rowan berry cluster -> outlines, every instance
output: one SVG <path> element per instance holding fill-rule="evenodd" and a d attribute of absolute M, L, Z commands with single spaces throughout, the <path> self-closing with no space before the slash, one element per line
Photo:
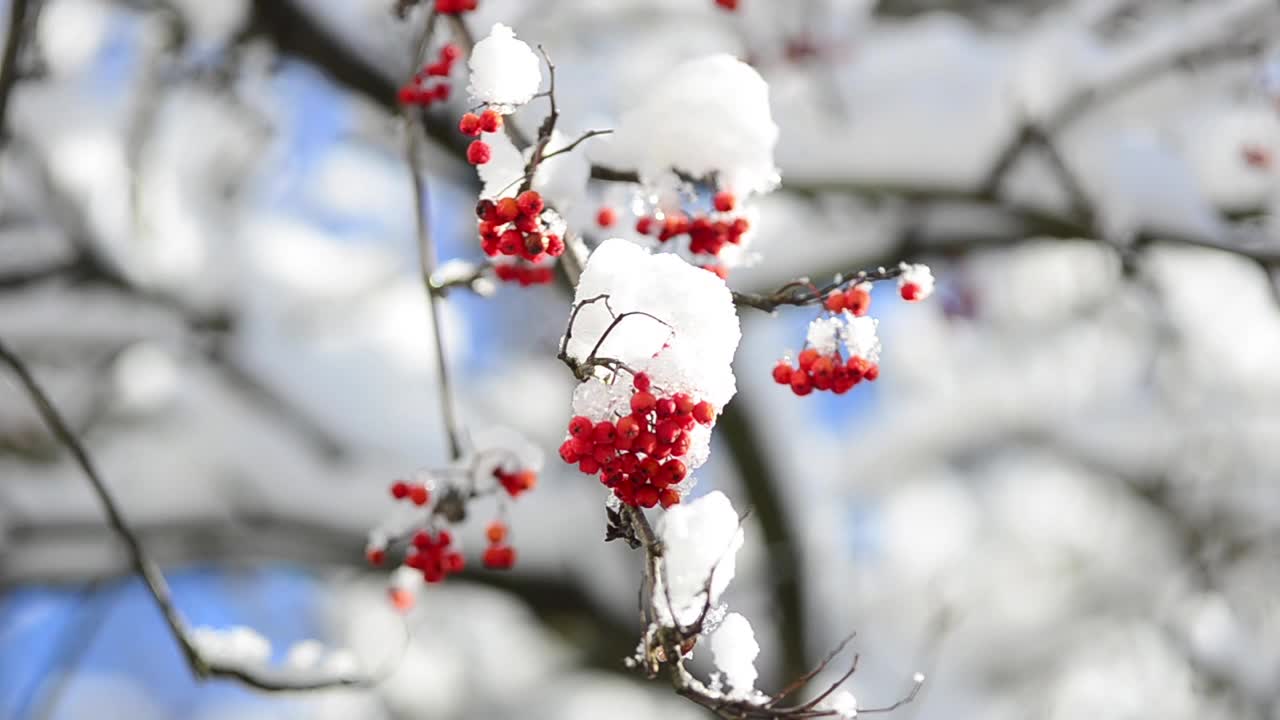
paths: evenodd
<path fill-rule="evenodd" d="M 493 476 L 512 498 L 518 497 L 522 493 L 533 489 L 537 483 L 537 473 L 530 469 L 526 469 L 509 472 L 499 467 L 494 469 Z"/>
<path fill-rule="evenodd" d="M 446 530 L 440 530 L 433 534 L 427 530 L 419 530 L 412 536 L 410 548 L 405 557 L 404 565 L 421 572 L 425 582 L 434 584 L 441 582 L 449 575 L 461 572 L 465 567 L 465 557 L 452 546 L 452 534 Z"/>
<path fill-rule="evenodd" d="M 698 401 L 687 393 L 659 396 L 645 372 L 634 375 L 630 407 L 632 412 L 613 421 L 594 422 L 585 416 L 576 416 L 568 424 L 568 437 L 559 450 L 562 460 L 569 464 L 577 464 L 581 472 L 598 477 L 626 505 L 650 508 L 660 504 L 665 508 L 680 502 L 680 493 L 673 487 L 687 478 L 688 470 L 683 458 L 689 451 L 691 441 L 690 432 L 696 424 L 711 425 L 717 416 L 714 408 L 708 401 Z"/>
<path fill-rule="evenodd" d="M 543 199 L 537 191 L 528 190 L 515 197 L 503 197 L 496 201 L 483 199 L 475 206 L 482 251 L 489 257 L 502 257 L 507 261 L 495 263 L 495 272 L 498 278 L 506 282 L 516 282 L 523 286 L 550 282 L 553 276 L 550 266 L 543 261 L 558 257 L 565 251 L 565 244 L 561 236 L 562 222 L 554 211 L 546 207 Z"/>
<path fill-rule="evenodd" d="M 478 0 L 436 0 L 435 5 L 436 12 L 443 14 L 461 14 L 467 12 L 476 10 L 478 6 Z"/>
<path fill-rule="evenodd" d="M 826 356 L 812 348 L 807 348 L 799 354 L 798 365 L 794 367 L 786 360 L 780 360 L 771 373 L 778 384 L 788 385 L 797 396 L 806 396 L 815 390 L 832 392 L 838 395 L 846 393 L 863 380 L 875 381 L 879 374 L 879 366 L 862 357 L 852 355 L 846 362 L 838 350 Z"/>
<path fill-rule="evenodd" d="M 640 217 L 636 224 L 636 230 L 640 235 L 655 236 L 661 244 L 687 235 L 689 240 L 689 252 L 695 255 L 702 254 L 716 256 L 728 245 L 740 245 L 743 235 L 750 229 L 750 222 L 744 217 L 731 215 L 737 204 L 735 195 L 723 190 L 714 196 L 712 212 L 689 215 L 681 212 L 670 213 L 661 218 L 649 216 Z"/>
<path fill-rule="evenodd" d="M 492 157 L 491 146 L 480 138 L 483 133 L 496 133 L 503 127 L 503 115 L 492 109 L 485 109 L 479 114 L 471 112 L 466 113 L 460 118 L 458 130 L 469 137 L 477 138 L 468 146 L 466 155 L 468 162 L 474 165 L 483 165 L 488 163 Z"/>
<path fill-rule="evenodd" d="M 451 74 L 453 65 L 462 55 L 461 48 L 451 43 L 447 43 L 441 48 L 437 61 L 426 65 L 414 75 L 412 79 L 399 88 L 398 99 L 401 104 L 406 106 L 415 105 L 426 108 L 436 102 L 443 102 L 449 99 L 451 87 L 446 78 Z M 434 78 L 441 78 L 437 82 Z"/>
<path fill-rule="evenodd" d="M 508 527 L 500 521 L 493 521 L 486 530 L 486 536 L 489 543 L 482 557 L 482 561 L 485 567 L 491 569 L 509 569 L 514 566 L 516 555 L 514 548 L 505 542 L 508 534 Z"/>

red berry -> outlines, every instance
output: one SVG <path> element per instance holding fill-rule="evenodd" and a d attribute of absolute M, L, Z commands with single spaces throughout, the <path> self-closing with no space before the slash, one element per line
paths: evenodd
<path fill-rule="evenodd" d="M 585 416 L 576 416 L 569 421 L 568 429 L 570 434 L 574 437 L 589 437 L 590 433 L 594 429 L 595 423 Z"/>
<path fill-rule="evenodd" d="M 817 350 L 810 348 L 801 351 L 798 358 L 800 370 L 808 371 L 819 357 Z"/>
<path fill-rule="evenodd" d="M 684 480 L 688 473 L 687 467 L 681 460 L 672 458 L 663 465 L 664 472 L 669 475 L 674 484 Z"/>
<path fill-rule="evenodd" d="M 793 392 L 798 396 L 804 396 L 810 394 L 813 389 L 811 379 L 807 373 L 798 371 L 791 374 L 790 383 Z"/>
<path fill-rule="evenodd" d="M 510 569 L 515 564 L 515 554 L 514 549 L 509 546 L 499 545 L 492 545 L 485 550 L 482 557 L 482 561 L 485 567 L 491 569 Z"/>
<path fill-rule="evenodd" d="M 841 312 L 846 306 L 844 293 L 839 290 L 832 290 L 827 296 L 824 302 L 824 305 L 828 311 L 835 313 Z"/>
<path fill-rule="evenodd" d="M 646 485 L 637 489 L 635 495 L 636 504 L 646 508 L 651 508 L 657 505 L 660 497 L 658 489 L 650 485 Z"/>
<path fill-rule="evenodd" d="M 633 378 L 633 386 L 637 391 L 646 392 L 650 390 L 651 386 L 651 380 L 647 374 L 643 372 L 635 374 Z"/>
<path fill-rule="evenodd" d="M 425 70 L 426 76 L 437 77 L 444 77 L 448 75 L 450 70 L 450 64 L 445 62 L 437 62 L 426 66 Z"/>
<path fill-rule="evenodd" d="M 678 491 L 670 488 L 666 488 L 661 491 L 659 495 L 659 501 L 662 507 L 665 509 L 680 503 L 680 495 Z"/>
<path fill-rule="evenodd" d="M 707 401 L 701 401 L 694 406 L 692 413 L 693 418 L 699 423 L 705 425 L 709 425 L 714 421 L 716 414 L 714 407 Z"/>
<path fill-rule="evenodd" d="M 440 530 L 437 534 L 436 538 L 437 546 L 442 548 L 447 547 L 452 544 L 452 537 L 450 532 L 446 530 Z"/>
<path fill-rule="evenodd" d="M 638 219 L 635 226 L 636 232 L 642 235 L 648 235 L 652 232 L 654 221 L 652 217 L 645 216 Z"/>
<path fill-rule="evenodd" d="M 789 384 L 794 369 L 786 361 L 780 360 L 773 369 L 772 376 L 776 383 L 781 384 Z"/>
<path fill-rule="evenodd" d="M 619 437 L 624 437 L 630 439 L 636 438 L 641 433 L 641 425 L 633 416 L 627 416 L 619 419 L 616 425 L 616 431 Z"/>
<path fill-rule="evenodd" d="M 612 207 L 603 207 L 598 211 L 596 219 L 597 223 L 600 227 L 610 227 L 617 221 L 616 213 Z"/>
<path fill-rule="evenodd" d="M 561 238 L 557 235 L 546 235 L 546 250 L 547 254 L 553 257 L 558 257 L 563 254 L 566 246 Z"/>
<path fill-rule="evenodd" d="M 515 221 L 520 215 L 521 211 L 519 203 L 515 198 L 505 197 L 500 199 L 497 203 L 496 209 L 498 220 L 503 223 Z"/>
<path fill-rule="evenodd" d="M 492 109 L 486 109 L 480 116 L 481 127 L 484 132 L 493 133 L 500 129 L 503 124 L 503 119 L 501 115 Z"/>
<path fill-rule="evenodd" d="M 612 444 L 616 437 L 616 427 L 612 422 L 605 420 L 595 425 L 592 434 L 592 440 L 597 444 Z"/>
<path fill-rule="evenodd" d="M 867 381 L 874 381 L 878 378 L 879 372 L 878 365 L 870 364 L 862 375 Z"/>
<path fill-rule="evenodd" d="M 447 43 L 441 48 L 439 56 L 442 61 L 449 62 L 457 61 L 462 55 L 462 51 L 458 46 L 452 43 Z"/>
<path fill-rule="evenodd" d="M 530 190 L 520 194 L 516 199 L 519 210 L 523 215 L 530 216 L 536 216 L 541 213 L 545 206 L 544 200 L 537 191 Z"/>
<path fill-rule="evenodd" d="M 475 140 L 467 147 L 467 156 L 468 162 L 474 165 L 482 165 L 488 163 L 491 158 L 491 150 L 488 144 L 480 140 Z"/>
<path fill-rule="evenodd" d="M 696 403 L 692 397 L 686 393 L 676 393 L 671 398 L 674 403 L 676 412 L 683 414 L 692 413 Z"/>
<path fill-rule="evenodd" d="M 667 418 L 658 423 L 655 433 L 659 442 L 666 445 L 672 444 L 683 432 L 678 423 L 671 418 Z"/>
<path fill-rule="evenodd" d="M 579 470 L 583 473 L 589 475 L 593 475 L 600 471 L 600 463 L 590 456 L 584 456 L 579 462 Z"/>
<path fill-rule="evenodd" d="M 574 446 L 573 440 L 567 440 L 559 447 L 559 453 L 562 460 L 568 464 L 573 464 L 577 463 L 579 459 L 579 455 Z"/>
<path fill-rule="evenodd" d="M 736 10 L 738 5 L 738 0 L 715 0 L 716 4 L 722 8 L 731 11 Z"/>
<path fill-rule="evenodd" d="M 502 523 L 498 521 L 493 521 L 486 529 L 486 536 L 490 543 L 495 544 L 499 544 L 507 537 L 507 527 Z"/>
<path fill-rule="evenodd" d="M 406 612 L 412 608 L 414 603 L 414 595 L 408 590 L 401 588 L 389 588 L 389 598 L 393 606 L 400 612 Z"/>
<path fill-rule="evenodd" d="M 905 283 L 900 288 L 900 294 L 903 299 L 909 302 L 914 302 L 920 299 L 922 294 L 922 290 L 920 286 L 914 283 Z"/>
<path fill-rule="evenodd" d="M 675 413 L 676 409 L 675 401 L 670 398 L 664 398 L 657 401 L 655 407 L 656 414 L 660 418 L 668 417 Z"/>
<path fill-rule="evenodd" d="M 370 565 L 377 567 L 382 565 L 385 561 L 385 550 L 381 548 L 370 548 L 366 550 L 366 558 Z"/>
<path fill-rule="evenodd" d="M 419 485 L 411 486 L 409 495 L 411 502 L 418 506 L 425 506 L 429 500 L 430 495 L 425 486 Z"/>
<path fill-rule="evenodd" d="M 636 437 L 633 443 L 633 449 L 638 452 L 648 455 L 653 453 L 658 444 L 657 436 L 653 433 L 648 431 L 643 431 L 640 435 Z"/>
<path fill-rule="evenodd" d="M 411 540 L 411 544 L 418 549 L 428 549 L 433 545 L 433 541 L 429 532 L 425 530 L 419 530 L 414 533 Z"/>
<path fill-rule="evenodd" d="M 638 391 L 631 397 L 630 406 L 633 412 L 640 413 L 648 412 L 654 408 L 658 401 L 652 394 L 646 391 Z"/>
<path fill-rule="evenodd" d="M 856 316 L 862 316 L 866 314 L 869 309 L 871 301 L 871 297 L 868 291 L 859 285 L 855 285 L 846 291 L 844 297 L 844 304 L 846 309 Z"/>
<path fill-rule="evenodd" d="M 406 498 L 410 493 L 410 489 L 407 483 L 403 481 L 395 481 L 391 487 L 391 493 L 393 497 L 398 500 Z"/>
<path fill-rule="evenodd" d="M 734 209 L 736 203 L 736 199 L 733 193 L 728 191 L 721 191 L 714 196 L 714 205 L 716 209 L 721 212 L 728 212 Z"/>
<path fill-rule="evenodd" d="M 459 122 L 459 129 L 463 134 L 474 137 L 480 135 L 480 117 L 472 113 L 466 113 L 461 118 Z"/>
<path fill-rule="evenodd" d="M 498 248 L 500 253 L 509 256 L 518 255 L 524 247 L 524 236 L 518 231 L 513 229 L 503 232 L 499 239 Z"/>

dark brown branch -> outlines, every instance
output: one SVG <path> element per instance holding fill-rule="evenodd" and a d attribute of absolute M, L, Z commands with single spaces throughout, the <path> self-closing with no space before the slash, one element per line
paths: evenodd
<path fill-rule="evenodd" d="M 18 65 L 24 42 L 24 30 L 26 29 L 29 0 L 12 0 L 9 4 L 9 17 L 3 54 L 0 58 L 0 146 L 7 142 L 10 132 L 8 126 L 8 108 L 13 88 L 16 84 L 19 76 Z"/>
<path fill-rule="evenodd" d="M 125 545 L 134 569 L 141 577 L 196 678 L 230 678 L 259 689 L 269 691 L 309 690 L 345 686 L 363 686 L 372 683 L 368 678 L 351 676 L 313 677 L 266 668 L 255 668 L 211 661 L 203 656 L 191 636 L 186 622 L 174 604 L 171 591 L 159 567 L 146 553 L 88 452 L 70 428 L 25 364 L 4 342 L 0 339 L 0 361 L 7 365 L 33 403 L 42 419 L 61 444 L 69 451 L 87 478 L 106 514 L 108 523 Z"/>
<path fill-rule="evenodd" d="M 783 306 L 807 306 L 822 302 L 828 293 L 842 287 L 855 285 L 862 282 L 876 282 L 896 278 L 902 274 L 900 267 L 888 268 L 880 267 L 873 271 L 859 271 L 847 278 L 841 277 L 821 287 L 814 286 L 806 280 L 793 281 L 768 294 L 745 293 L 734 291 L 732 294 L 735 304 L 771 312 Z"/>

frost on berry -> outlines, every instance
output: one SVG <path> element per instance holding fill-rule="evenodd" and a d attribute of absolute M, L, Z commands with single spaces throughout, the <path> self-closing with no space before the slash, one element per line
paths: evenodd
<path fill-rule="evenodd" d="M 900 294 L 906 301 L 917 301 L 924 300 L 932 294 L 935 281 L 931 270 L 927 265 L 919 264 L 911 264 L 903 262 L 899 266 L 901 273 L 898 281 Z"/>
<path fill-rule="evenodd" d="M 754 692 L 758 672 L 755 666 L 755 661 L 760 651 L 754 632 L 747 618 L 738 613 L 729 613 L 710 636 L 710 643 L 716 668 L 721 672 L 725 681 L 732 689 L 732 696 L 750 697 Z"/>
<path fill-rule="evenodd" d="M 527 44 L 517 39 L 513 30 L 508 26 L 498 23 L 493 26 L 488 36 L 477 42 L 468 61 L 471 73 L 468 91 L 473 100 L 487 105 L 499 113 L 508 114 L 529 101 L 538 91 L 542 78 L 539 58 Z"/>
<path fill-rule="evenodd" d="M 678 622 L 685 627 L 698 622 L 707 606 L 715 606 L 735 574 L 735 556 L 744 539 L 739 517 L 727 496 L 717 490 L 688 503 L 673 507 L 659 519 L 657 531 L 665 549 L 665 570 L 662 592 L 655 592 L 660 618 L 667 624 Z"/>
<path fill-rule="evenodd" d="M 752 67 L 725 53 L 685 61 L 655 79 L 639 97 L 640 103 L 624 112 L 613 136 L 598 149 L 597 158 L 605 164 L 636 169 L 643 183 L 652 186 L 669 185 L 673 169 L 701 179 L 715 176 L 722 187 L 733 189 L 741 202 L 742 195 L 767 192 L 776 186 L 779 178 L 772 154 L 780 133 L 771 116 L 768 85 Z"/>
<path fill-rule="evenodd" d="M 616 364 L 596 367 L 588 378 L 574 390 L 573 414 L 593 423 L 612 423 L 613 442 L 605 443 L 601 434 L 585 439 L 574 436 L 572 423 L 560 456 L 567 462 L 577 462 L 581 471 L 596 475 L 629 505 L 674 505 L 679 489 L 688 488 L 690 472 L 707 460 L 712 423 L 736 390 L 731 364 L 741 333 L 730 293 L 722 280 L 670 254 L 654 255 L 622 239 L 607 240 L 591 255 L 575 292 L 575 313 L 565 346 L 566 355 L 578 364 L 602 359 Z M 620 490 L 619 480 L 628 480 Z"/>

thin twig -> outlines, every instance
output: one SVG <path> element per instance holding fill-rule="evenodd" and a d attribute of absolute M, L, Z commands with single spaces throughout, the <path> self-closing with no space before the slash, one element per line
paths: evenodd
<path fill-rule="evenodd" d="M 415 216 L 415 227 L 419 256 L 420 270 L 429 309 L 432 341 L 440 379 L 439 390 L 441 415 L 445 426 L 452 460 L 460 459 L 464 453 L 465 430 L 455 402 L 441 324 L 440 306 L 444 301 L 442 294 L 434 288 L 432 279 L 436 269 L 436 250 L 429 222 L 429 197 L 427 184 L 421 166 L 419 152 L 419 133 L 421 129 L 413 108 L 404 108 L 403 115 L 406 127 L 406 159 L 411 178 Z M 421 60 L 420 55 L 433 28 L 436 15 L 433 11 L 424 27 L 423 36 L 415 49 L 414 66 Z"/>
<path fill-rule="evenodd" d="M 758 309 L 767 312 L 772 312 L 783 306 L 804 306 L 816 304 L 823 301 L 828 293 L 842 287 L 855 285 L 862 282 L 876 282 L 896 278 L 903 273 L 900 267 L 885 268 L 881 267 L 873 271 L 859 271 L 848 277 L 835 280 L 822 287 L 817 287 L 806 281 L 792 281 L 768 294 L 745 293 L 734 291 L 732 294 L 735 304 Z"/>

